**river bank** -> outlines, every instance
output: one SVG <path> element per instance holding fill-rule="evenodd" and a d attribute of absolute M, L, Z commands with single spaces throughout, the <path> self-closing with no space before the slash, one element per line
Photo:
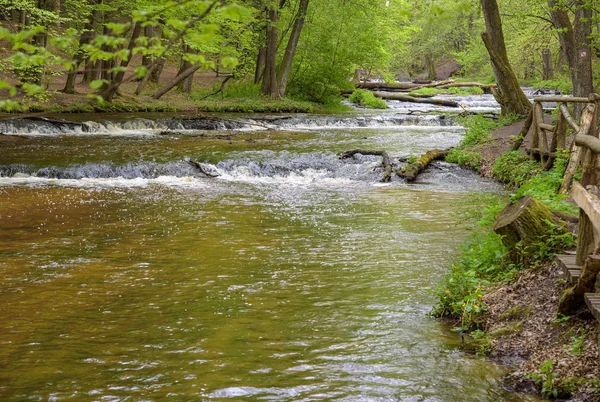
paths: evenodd
<path fill-rule="evenodd" d="M 511 373 L 505 377 L 505 386 L 513 391 L 538 393 L 546 397 L 575 401 L 599 401 L 600 371 L 598 367 L 597 322 L 585 308 L 572 317 L 555 315 L 558 302 L 567 285 L 558 266 L 549 255 L 531 255 L 528 264 L 519 269 L 507 266 L 503 256 L 482 256 L 483 265 L 497 265 L 494 269 L 499 272 L 486 278 L 487 285 L 478 284 L 476 289 L 465 296 L 460 324 L 472 330 L 465 343 L 466 349 L 486 355 L 511 367 Z M 530 163 L 519 157 L 519 151 L 511 151 L 513 140 L 519 133 L 523 125 L 521 121 L 500 127 L 490 128 L 489 137 L 463 151 L 476 153 L 477 157 L 473 157 L 481 175 L 514 182 L 518 186 L 513 192 L 522 195 L 532 193 L 543 200 L 547 191 L 538 187 L 557 188 L 556 174 L 540 172 L 543 177 L 533 180 L 519 177 L 522 171 L 533 168 L 531 164 L 521 169 L 521 165 Z M 504 252 L 496 235 L 491 232 L 491 222 L 504 203 L 500 202 L 487 217 L 479 234 L 480 239 L 465 247 L 459 259 L 471 258 L 476 250 L 480 256 L 491 250 L 500 254 Z M 452 277 L 456 281 L 465 280 L 464 274 L 476 270 L 472 265 L 463 263 L 462 269 L 454 266 Z M 561 202 L 561 208 L 570 209 L 568 201 L 556 198 L 549 203 L 554 207 Z M 442 290 L 440 297 L 442 306 L 451 295 L 448 290 Z"/>

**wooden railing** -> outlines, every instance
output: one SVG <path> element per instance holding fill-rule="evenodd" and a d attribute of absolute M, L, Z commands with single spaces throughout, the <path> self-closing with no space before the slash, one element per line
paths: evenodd
<path fill-rule="evenodd" d="M 589 98 L 556 96 L 552 97 L 534 97 L 534 104 L 529 114 L 517 140 L 514 145 L 513 149 L 518 149 L 527 135 L 531 130 L 531 139 L 527 151 L 531 158 L 541 162 L 544 169 L 549 170 L 553 165 L 558 150 L 566 148 L 567 131 L 570 126 L 579 135 L 588 135 L 591 127 L 591 121 L 591 117 L 598 108 L 598 95 L 592 94 Z M 567 103 L 589 103 L 582 117 L 581 124 L 577 123 L 570 114 L 567 107 Z M 558 121 L 553 125 L 545 122 L 543 103 L 558 103 L 557 111 Z M 573 151 L 578 158 L 580 151 L 578 147 L 574 147 Z M 566 193 L 569 188 L 561 186 L 560 193 Z M 573 176 L 567 181 L 569 186 Z M 569 171 L 577 164 L 576 162 Z"/>
<path fill-rule="evenodd" d="M 598 113 L 600 109 L 600 96 L 593 94 L 586 98 L 550 97 L 536 98 L 531 115 L 532 136 L 529 154 L 543 163 L 545 168 L 552 165 L 558 149 L 565 147 L 568 124 L 576 133 L 571 149 L 571 154 L 559 192 L 566 194 L 571 189 L 571 196 L 579 208 L 579 223 L 576 257 L 565 255 L 556 257 L 573 285 L 563 294 L 557 312 L 564 314 L 571 314 L 585 301 L 596 317 L 600 319 L 600 287 L 595 283 L 600 270 L 600 200 L 599 196 L 600 172 L 600 129 L 598 123 Z M 554 126 L 543 122 L 543 102 L 558 102 L 558 121 Z M 587 103 L 581 115 L 580 123 L 576 122 L 569 113 L 566 105 L 571 102 Z M 581 178 L 580 182 L 572 180 L 581 167 Z"/>

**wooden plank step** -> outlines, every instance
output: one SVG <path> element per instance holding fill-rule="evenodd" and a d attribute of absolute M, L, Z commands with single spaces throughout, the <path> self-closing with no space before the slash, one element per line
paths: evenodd
<path fill-rule="evenodd" d="M 556 261 L 560 268 L 562 269 L 564 277 L 568 279 L 569 283 L 573 283 L 579 278 L 581 271 L 581 266 L 575 264 L 576 256 L 571 254 L 561 254 L 556 256 Z"/>
<path fill-rule="evenodd" d="M 600 321 L 600 294 L 598 293 L 586 293 L 585 296 L 585 301 L 587 306 L 597 320 Z"/>
<path fill-rule="evenodd" d="M 568 269 L 568 276 L 569 283 L 573 283 L 577 282 L 579 278 L 581 273 L 581 269 L 570 269 L 572 268 Z"/>

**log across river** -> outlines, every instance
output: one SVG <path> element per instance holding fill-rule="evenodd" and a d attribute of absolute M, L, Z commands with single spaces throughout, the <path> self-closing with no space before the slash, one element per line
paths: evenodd
<path fill-rule="evenodd" d="M 388 184 L 379 183 L 381 157 L 359 155 L 340 161 L 338 154 L 349 149 L 385 149 L 393 160 L 457 145 L 465 130 L 437 117 L 412 120 L 368 115 L 349 117 L 304 116 L 272 121 L 226 116 L 234 127 L 193 128 L 193 119 L 170 125 L 154 116 L 118 121 L 54 127 L 51 121 L 0 123 L 3 132 L 12 136 L 1 136 L 0 173 L 0 398 L 4 401 L 39 400 L 329 400 L 532 401 L 536 398 L 506 394 L 501 384 L 504 367 L 460 351 L 460 336 L 427 315 L 436 299 L 430 293 L 450 266 L 454 251 L 468 233 L 456 223 L 456 213 L 475 202 L 470 192 L 500 191 L 497 186 L 453 165 L 438 161 L 411 185 L 397 178 Z M 108 119 L 104 116 L 82 116 L 88 120 Z"/>

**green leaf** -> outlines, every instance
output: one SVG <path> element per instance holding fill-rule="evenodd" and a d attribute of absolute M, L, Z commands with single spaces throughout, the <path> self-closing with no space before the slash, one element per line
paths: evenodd
<path fill-rule="evenodd" d="M 109 22 L 110 23 L 106 23 L 106 26 L 110 29 L 117 35 L 121 35 L 125 33 L 130 28 L 131 24 L 127 23 L 122 24 Z"/>
<path fill-rule="evenodd" d="M 234 57 L 223 57 L 221 60 L 221 62 L 222 66 L 228 69 L 232 69 L 236 68 L 239 63 L 238 59 Z"/>
<path fill-rule="evenodd" d="M 26 92 L 28 96 L 34 96 L 41 93 L 45 91 L 45 87 L 38 85 L 29 83 L 25 83 L 22 85 L 22 89 Z"/>
<path fill-rule="evenodd" d="M 187 24 L 187 22 L 179 19 L 172 18 L 168 20 L 166 24 L 168 26 L 170 26 L 176 30 L 182 30 L 186 28 Z"/>
<path fill-rule="evenodd" d="M 96 80 L 91 81 L 89 85 L 91 89 L 97 90 L 101 88 L 104 84 L 108 84 L 109 82 L 108 80 L 100 79 Z"/>
<path fill-rule="evenodd" d="M 148 72 L 148 68 L 144 66 L 140 66 L 135 69 L 136 78 L 139 79 L 143 78 Z"/>

